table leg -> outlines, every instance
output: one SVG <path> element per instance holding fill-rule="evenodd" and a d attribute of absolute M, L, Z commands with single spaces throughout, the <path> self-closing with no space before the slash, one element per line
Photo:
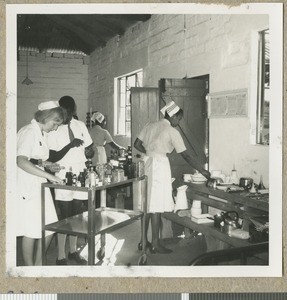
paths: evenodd
<path fill-rule="evenodd" d="M 41 219 L 42 233 L 42 237 L 41 241 L 42 245 L 42 265 L 46 265 L 46 250 L 45 252 L 46 247 L 45 242 L 46 242 L 45 237 L 45 188 L 42 184 L 41 189 Z"/>
<path fill-rule="evenodd" d="M 93 189 L 89 189 L 88 194 L 88 265 L 94 265 L 95 261 L 95 213 L 96 193 L 97 192 Z"/>
<path fill-rule="evenodd" d="M 104 259 L 103 258 L 105 257 L 105 250 L 106 240 L 106 236 L 104 232 L 102 235 L 101 233 L 100 240 L 101 246 L 98 252 L 97 253 L 97 257 L 100 261 Z"/>
<path fill-rule="evenodd" d="M 147 261 L 146 247 L 147 247 L 146 233 L 146 229 L 147 211 L 147 178 L 145 178 L 145 180 L 143 182 L 142 192 L 143 192 L 142 202 L 143 214 L 141 220 L 141 225 L 142 243 L 142 253 L 138 263 L 140 265 L 146 265 Z"/>

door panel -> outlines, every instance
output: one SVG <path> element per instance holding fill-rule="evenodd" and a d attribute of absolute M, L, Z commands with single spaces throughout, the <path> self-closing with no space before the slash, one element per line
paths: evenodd
<path fill-rule="evenodd" d="M 154 122 L 159 120 L 159 88 L 131 88 L 131 117 L 132 121 L 131 126 L 131 141 L 132 145 L 133 157 L 139 153 L 133 146 L 135 140 L 144 126 L 149 122 Z"/>
<path fill-rule="evenodd" d="M 167 100 L 172 100 L 182 108 L 184 112 L 183 118 L 177 128 L 181 134 L 183 138 L 188 151 L 192 155 L 196 157 L 203 166 L 208 162 L 207 152 L 208 148 L 208 123 L 206 105 L 206 97 L 208 90 L 205 79 L 161 79 L 159 83 L 160 95 L 165 92 L 165 99 Z M 192 170 L 190 166 L 181 158 L 182 157 L 174 152 L 169 157 L 171 162 L 172 176 L 179 179 L 183 173 L 190 173 Z M 160 108 L 165 105 L 165 101 L 161 96 L 160 99 Z"/>

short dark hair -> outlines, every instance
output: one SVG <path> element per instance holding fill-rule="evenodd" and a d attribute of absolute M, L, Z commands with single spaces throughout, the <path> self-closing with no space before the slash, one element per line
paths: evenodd
<path fill-rule="evenodd" d="M 59 105 L 64 108 L 68 111 L 72 113 L 74 113 L 76 109 L 76 105 L 74 99 L 70 96 L 65 96 L 61 97 L 59 101 Z"/>
<path fill-rule="evenodd" d="M 55 107 L 55 108 L 44 110 L 39 110 L 35 112 L 34 117 L 36 121 L 42 124 L 46 124 L 48 121 L 53 120 L 57 122 L 63 122 L 66 118 L 65 111 L 60 107 Z"/>

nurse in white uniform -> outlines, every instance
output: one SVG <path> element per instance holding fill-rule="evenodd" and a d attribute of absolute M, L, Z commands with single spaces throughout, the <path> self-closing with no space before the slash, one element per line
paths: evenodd
<path fill-rule="evenodd" d="M 99 112 L 94 112 L 91 118 L 92 124 L 94 124 L 94 127 L 90 130 L 90 134 L 93 141 L 93 145 L 95 149 L 95 154 L 93 160 L 93 164 L 95 165 L 97 163 L 102 164 L 107 163 L 107 157 L 105 147 L 106 144 L 109 144 L 114 150 L 125 149 L 119 145 L 115 143 L 110 133 L 105 128 L 106 124 L 106 120 L 103 114 Z"/>
<path fill-rule="evenodd" d="M 23 236 L 22 248 L 25 265 L 41 265 L 42 260 L 41 251 L 41 183 L 47 182 L 47 178 L 51 183 L 62 183 L 61 179 L 51 174 L 44 171 L 43 167 L 36 166 L 28 159 L 36 159 L 45 162 L 49 156 L 49 149 L 46 142 L 46 133 L 57 129 L 62 123 L 64 119 L 63 110 L 59 107 L 58 102 L 50 101 L 41 103 L 30 124 L 21 128 L 17 134 L 17 183 L 18 187 L 17 210 L 17 236 Z M 46 214 L 45 219 L 47 224 L 58 221 L 50 190 L 46 188 Z M 47 232 L 47 246 L 52 236 L 52 232 Z M 34 260 L 34 245 L 36 240 L 38 241 L 36 253 Z"/>
<path fill-rule="evenodd" d="M 183 140 L 180 134 L 175 128 L 179 123 L 183 115 L 183 111 L 171 100 L 161 111 L 165 117 L 157 122 L 147 124 L 140 133 L 133 146 L 139 151 L 146 154 L 145 172 L 148 178 L 147 213 L 151 215 L 152 235 L 152 243 L 147 242 L 147 246 L 151 253 L 169 253 L 172 251 L 164 247 L 160 244 L 159 236 L 160 226 L 160 214 L 164 212 L 170 212 L 174 210 L 174 204 L 172 196 L 172 186 L 170 164 L 166 154 L 171 153 L 174 149 L 178 153 L 188 162 L 190 166 L 196 169 L 206 177 L 210 177 L 210 173 L 201 166 L 199 162 L 188 154 Z M 139 249 L 142 247 L 140 242 Z"/>

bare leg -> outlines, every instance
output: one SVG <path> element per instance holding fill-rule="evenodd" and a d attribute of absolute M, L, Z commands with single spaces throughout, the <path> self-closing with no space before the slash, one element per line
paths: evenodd
<path fill-rule="evenodd" d="M 35 262 L 35 266 L 41 266 L 42 264 L 42 244 L 41 239 L 38 239 L 37 242 L 37 246 Z M 48 248 L 51 242 L 53 235 L 50 235 L 45 238 L 46 240 L 45 245 L 46 243 L 46 246 L 45 253 Z"/>
<path fill-rule="evenodd" d="M 148 231 L 150 219 L 150 214 L 147 214 L 146 217 L 145 231 L 145 235 L 146 241 L 148 240 L 147 235 L 148 235 Z M 143 226 L 143 219 L 141 219 L 141 226 Z M 141 244 L 142 242 L 142 238 L 143 238 L 141 235 Z"/>
<path fill-rule="evenodd" d="M 76 252 L 77 248 L 77 236 L 75 236 L 69 235 L 69 239 L 70 253 L 72 253 Z"/>
<path fill-rule="evenodd" d="M 24 262 L 26 266 L 33 266 L 33 257 L 34 247 L 35 239 L 24 236 L 22 242 L 22 255 L 23 253 Z"/>
<path fill-rule="evenodd" d="M 57 235 L 58 239 L 58 260 L 60 260 L 66 258 L 65 250 L 66 236 L 65 234 L 59 234 Z"/>
<path fill-rule="evenodd" d="M 144 235 L 146 242 L 146 246 L 147 248 L 151 248 L 152 246 L 150 242 L 148 240 L 148 231 L 150 219 L 150 214 L 146 214 L 145 231 L 145 237 Z M 142 250 L 143 244 L 143 235 L 142 237 L 143 232 L 141 230 L 141 239 L 139 244 L 138 245 L 138 250 Z M 141 229 L 143 226 L 143 217 L 141 220 Z"/>
<path fill-rule="evenodd" d="M 154 247 L 158 247 L 160 246 L 159 241 L 160 222 L 160 213 L 155 213 L 151 215 L 151 219 L 152 233 L 152 243 Z"/>
<path fill-rule="evenodd" d="M 160 235 L 161 218 L 161 214 L 159 213 L 153 213 L 151 217 L 152 235 L 152 245 L 153 247 L 151 253 L 160 253 L 165 254 L 170 253 L 173 251 L 164 247 L 160 244 L 159 233 Z"/>

